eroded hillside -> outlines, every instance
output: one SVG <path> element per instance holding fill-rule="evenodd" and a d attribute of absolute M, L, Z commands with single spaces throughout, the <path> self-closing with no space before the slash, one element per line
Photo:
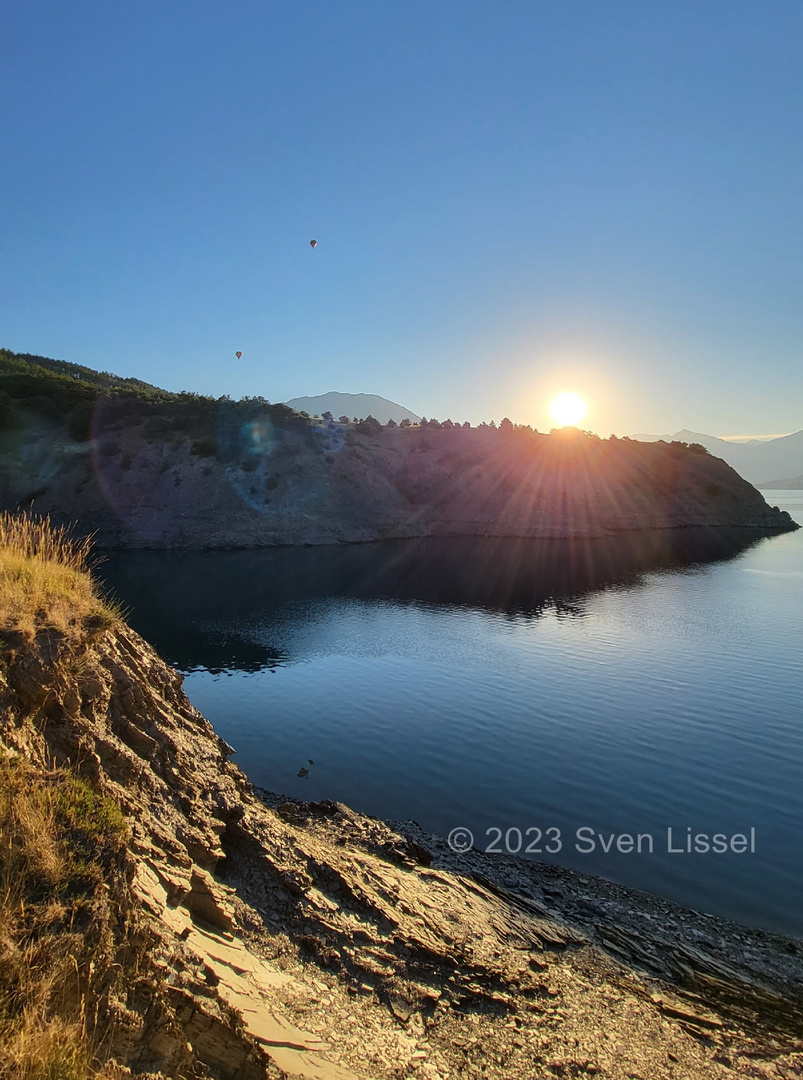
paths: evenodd
<path fill-rule="evenodd" d="M 602 536 L 618 530 L 696 525 L 780 529 L 792 527 L 788 514 L 770 508 L 759 493 L 724 463 L 695 446 L 600 439 L 572 431 L 546 436 L 526 428 L 396 427 L 317 422 L 256 398 L 233 402 L 168 393 L 139 384 L 87 381 L 81 368 L 71 373 L 41 369 L 29 361 L 5 359 L 1 383 L 0 508 L 29 508 L 96 533 L 99 542 L 108 546 L 222 547 L 336 543 L 435 535 L 548 536 Z"/>

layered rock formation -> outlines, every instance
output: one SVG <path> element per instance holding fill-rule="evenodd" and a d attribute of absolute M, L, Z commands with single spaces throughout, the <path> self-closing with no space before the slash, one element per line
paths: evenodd
<path fill-rule="evenodd" d="M 297 804 L 252 789 L 225 745 L 183 694 L 180 677 L 123 623 L 107 629 L 89 626 L 77 638 L 42 629 L 33 639 L 5 633 L 0 666 L 0 747 L 41 769 L 54 764 L 75 772 L 122 807 L 131 837 L 108 881 L 109 932 L 124 968 L 112 990 L 97 986 L 91 963 L 77 972 L 84 1010 L 106 1034 L 96 1050 L 113 1074 L 248 1080 L 285 1075 L 321 1080 L 375 1080 L 597 1076 L 616 1078 L 789 1077 L 800 1075 L 803 1050 L 803 945 L 774 935 L 752 931 L 555 867 L 471 852 L 460 856 L 410 823 L 392 827 L 333 803 Z"/>
<path fill-rule="evenodd" d="M 60 522 L 78 522 L 82 531 L 93 531 L 102 545 L 208 548 L 337 543 L 438 535 L 477 535 L 531 537 L 604 536 L 623 530 L 688 526 L 734 526 L 773 530 L 795 527 L 788 514 L 768 506 L 763 497 L 724 462 L 683 444 L 612 442 L 570 433 L 551 436 L 491 429 L 384 429 L 374 435 L 338 425 L 280 427 L 255 420 L 215 438 L 193 440 L 156 431 L 148 416 L 132 424 L 113 402 L 97 413 L 92 440 L 76 443 L 51 426 L 29 427 L 0 452 L 0 508 L 31 508 Z"/>

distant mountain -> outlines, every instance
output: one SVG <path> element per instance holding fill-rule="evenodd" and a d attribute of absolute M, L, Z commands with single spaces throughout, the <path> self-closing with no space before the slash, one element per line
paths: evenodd
<path fill-rule="evenodd" d="M 744 443 L 734 443 L 703 433 L 683 429 L 671 435 L 657 436 L 638 434 L 631 437 L 640 441 L 651 442 L 659 438 L 701 444 L 713 455 L 724 460 L 751 483 L 759 487 L 774 484 L 777 477 L 795 477 L 803 472 L 803 430 L 780 438 L 763 441 L 754 440 Z"/>
<path fill-rule="evenodd" d="M 768 482 L 764 482 L 758 486 L 767 490 L 803 490 L 803 475 L 795 477 Z"/>
<path fill-rule="evenodd" d="M 397 424 L 406 418 L 416 423 L 422 418 L 403 406 L 377 395 L 330 392 L 319 396 L 306 396 L 288 400 L 285 404 L 296 410 L 307 412 L 310 416 L 319 415 L 326 411 L 331 412 L 336 419 L 342 415 L 362 419 L 370 415 L 385 425 L 392 418 Z"/>

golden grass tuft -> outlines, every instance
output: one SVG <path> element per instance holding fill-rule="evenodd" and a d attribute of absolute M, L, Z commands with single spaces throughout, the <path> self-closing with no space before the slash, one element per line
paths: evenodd
<path fill-rule="evenodd" d="M 120 610 L 101 594 L 90 573 L 90 538 L 73 539 L 66 528 L 53 526 L 48 518 L 4 512 L 0 514 L 0 632 L 18 632 L 31 639 L 40 630 L 53 629 L 72 638 L 88 630 L 96 632 L 113 625 L 120 616 Z"/>
<path fill-rule="evenodd" d="M 99 905 L 105 903 L 102 860 L 121 848 L 127 834 L 120 809 L 70 772 L 34 768 L 19 758 L 0 756 L 0 1080 L 86 1080 L 101 1075 L 94 1065 L 93 1040 L 86 1023 L 86 990 L 88 973 L 109 963 L 104 935 L 96 933 Z"/>

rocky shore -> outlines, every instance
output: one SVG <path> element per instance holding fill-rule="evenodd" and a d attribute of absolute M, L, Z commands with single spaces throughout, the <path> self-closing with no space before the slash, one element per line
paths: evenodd
<path fill-rule="evenodd" d="M 94 903 L 93 925 L 104 924 L 107 963 L 74 945 L 76 984 L 59 1006 L 84 1018 L 100 1075 L 238 1080 L 286 1076 L 323 1080 L 435 1080 L 599 1076 L 617 1080 L 746 1077 L 786 1078 L 803 1075 L 803 943 L 739 926 L 558 867 L 472 852 L 459 856 L 413 823 L 382 823 L 334 803 L 298 803 L 254 789 L 231 760 L 232 751 L 187 700 L 178 674 L 120 620 L 108 627 L 89 619 L 77 635 L 42 627 L 33 635 L 5 631 L 0 666 L 0 746 L 11 762 L 44 775 L 54 768 L 76 776 L 122 810 L 128 839 L 110 860 Z M 18 947 L 5 934 L 2 949 Z"/>

